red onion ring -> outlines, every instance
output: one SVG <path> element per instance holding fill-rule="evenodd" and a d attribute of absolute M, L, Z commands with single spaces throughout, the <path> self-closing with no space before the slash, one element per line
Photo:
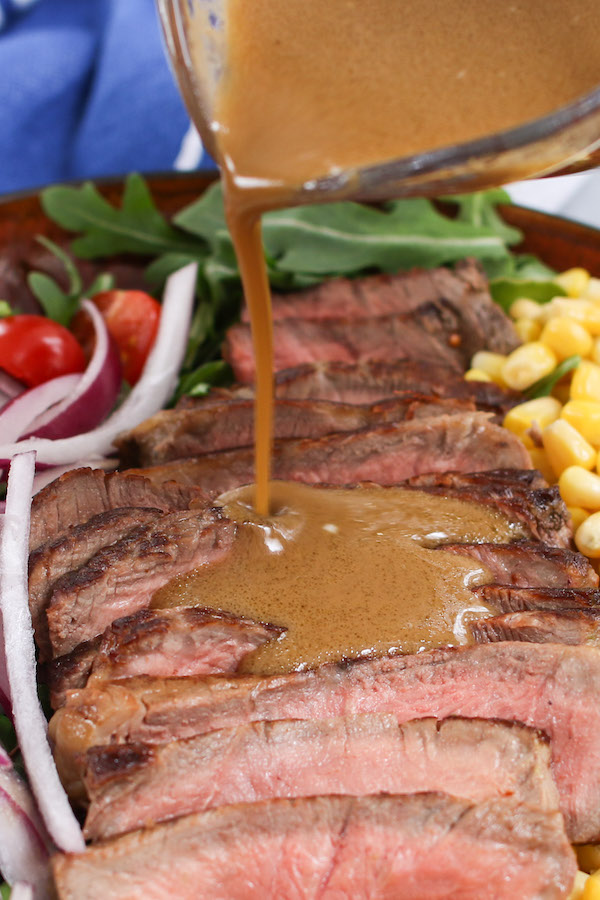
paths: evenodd
<path fill-rule="evenodd" d="M 59 848 L 67 852 L 82 852 L 85 848 L 83 836 L 58 776 L 47 738 L 47 723 L 37 695 L 35 650 L 28 598 L 28 548 L 30 521 L 31 493 L 35 469 L 35 454 L 30 452 L 16 455 L 12 460 L 7 489 L 6 505 L 0 542 L 0 611 L 2 615 L 4 635 L 4 656 L 8 677 L 15 729 L 31 787 L 49 834 Z"/>
<path fill-rule="evenodd" d="M 10 900 L 33 900 L 34 896 L 32 885 L 24 882 L 17 882 L 12 887 L 10 896 Z"/>
<path fill-rule="evenodd" d="M 119 409 L 100 426 L 86 433 L 63 439 L 52 440 L 34 437 L 20 441 L 0 444 L 0 466 L 6 466 L 15 454 L 31 450 L 36 451 L 38 464 L 54 466 L 65 465 L 86 458 L 90 459 L 107 456 L 114 451 L 113 440 L 121 431 L 132 428 L 162 408 L 171 396 L 176 385 L 179 371 L 185 355 L 194 302 L 197 265 L 192 263 L 171 275 L 166 283 L 158 334 L 139 381 Z"/>
<path fill-rule="evenodd" d="M 71 374 L 52 379 L 33 388 L 24 391 L 5 405 L 0 413 L 0 433 L 4 439 L 16 441 L 28 430 L 38 417 L 57 405 L 76 390 L 82 376 L 75 374 Z"/>
<path fill-rule="evenodd" d="M 1 369 L 0 370 L 0 409 L 2 409 L 8 402 L 16 397 L 25 390 L 25 386 L 20 382 Z"/>
<path fill-rule="evenodd" d="M 122 372 L 119 354 L 102 316 L 96 306 L 88 300 L 83 300 L 81 305 L 91 318 L 95 333 L 95 342 L 93 354 L 86 369 L 72 393 L 54 407 L 49 409 L 30 424 L 26 437 L 34 436 L 52 439 L 66 438 L 89 431 L 103 421 L 113 408 L 119 393 L 122 381 Z M 19 436 L 23 435 L 26 429 L 22 429 Z"/>

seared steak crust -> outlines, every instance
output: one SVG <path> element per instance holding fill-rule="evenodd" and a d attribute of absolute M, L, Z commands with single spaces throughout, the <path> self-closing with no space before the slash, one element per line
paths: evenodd
<path fill-rule="evenodd" d="M 551 741 L 552 767 L 569 835 L 574 842 L 596 841 L 600 835 L 600 758 L 597 751 L 597 736 L 600 731 L 600 709 L 595 701 L 600 692 L 600 655 L 595 648 L 509 642 L 423 652 L 419 654 L 359 661 L 280 676 L 260 676 L 167 679 L 135 678 L 125 682 L 89 687 L 69 695 L 67 705 L 52 718 L 50 728 L 61 773 L 70 790 L 77 791 L 80 754 L 92 746 L 116 742 L 160 743 L 254 722 L 281 719 L 318 719 L 359 714 L 392 714 L 400 724 L 415 718 L 456 716 L 517 721 L 546 733 Z"/>
<path fill-rule="evenodd" d="M 224 557 L 231 548 L 236 526 L 222 515 L 221 510 L 208 508 L 200 511 L 186 510 L 164 515 L 154 523 L 139 526 L 119 541 L 99 551 L 84 566 L 59 578 L 52 591 L 47 612 L 48 627 L 53 654 L 59 656 L 72 651 L 79 644 L 100 634 L 116 619 L 148 607 L 153 593 L 174 577 Z"/>
<path fill-rule="evenodd" d="M 262 900 L 266 897 L 300 900 L 337 900 L 348 897 L 444 900 L 452 896 L 464 900 L 482 900 L 493 884 L 495 900 L 557 900 L 568 897 L 577 869 L 574 854 L 566 839 L 560 814 L 523 806 L 510 797 L 476 804 L 443 794 L 427 793 L 399 796 L 365 797 L 326 797 L 229 806 L 190 816 L 92 847 L 82 854 L 54 856 L 53 869 L 60 900 L 162 900 L 166 893 L 181 900 L 197 900 L 199 894 L 212 900 Z"/>
<path fill-rule="evenodd" d="M 600 609 L 565 609 L 561 610 L 529 610 L 509 613 L 469 623 L 470 630 L 476 642 L 507 641 L 525 641 L 541 643 L 558 643 L 570 645 L 583 645 L 600 647 Z"/>
<path fill-rule="evenodd" d="M 558 809 L 558 796 L 549 769 L 549 747 L 532 731 L 521 726 L 466 719 L 420 719 L 400 726 L 392 716 L 361 716 L 330 720 L 259 722 L 164 745 L 117 745 L 89 750 L 84 781 L 90 802 L 84 832 L 89 840 L 105 839 L 161 821 L 233 803 L 334 794 L 355 796 L 439 791 L 478 802 L 500 796 L 515 796 L 532 807 Z"/>
<path fill-rule="evenodd" d="M 501 612 L 506 613 L 530 610 L 542 610 L 559 611 L 569 609 L 591 609 L 600 608 L 600 591 L 589 589 L 548 588 L 544 587 L 526 588 L 503 585 L 483 585 L 473 588 L 473 592 L 485 603 L 498 608 Z"/>

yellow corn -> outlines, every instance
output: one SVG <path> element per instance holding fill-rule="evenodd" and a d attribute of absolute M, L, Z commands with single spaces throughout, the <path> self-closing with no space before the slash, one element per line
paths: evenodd
<path fill-rule="evenodd" d="M 594 338 L 593 348 L 590 357 L 593 362 L 600 365 L 600 338 Z"/>
<path fill-rule="evenodd" d="M 549 484 L 555 483 L 556 479 L 554 472 L 551 466 L 544 448 L 534 447 L 528 448 L 528 450 L 531 461 L 532 467 L 540 471 L 543 476 Z"/>
<path fill-rule="evenodd" d="M 590 279 L 590 275 L 588 271 L 582 268 L 572 268 L 558 275 L 555 280 L 566 292 L 568 297 L 575 298 L 580 297 L 587 289 Z"/>
<path fill-rule="evenodd" d="M 586 510 L 581 507 L 576 507 L 572 506 L 567 508 L 571 519 L 573 530 L 576 531 L 583 522 L 589 517 L 590 513 Z"/>
<path fill-rule="evenodd" d="M 554 299 L 544 307 L 542 315 L 543 321 L 547 322 L 557 317 L 566 317 L 575 320 L 585 327 L 593 335 L 600 335 L 600 304 L 583 299 L 571 299 L 559 297 Z"/>
<path fill-rule="evenodd" d="M 600 867 L 600 845 L 596 844 L 586 844 L 576 846 L 575 849 L 580 870 L 590 873 L 597 871 Z"/>
<path fill-rule="evenodd" d="M 553 371 L 557 363 L 557 358 L 552 350 L 540 342 L 531 342 L 515 349 L 507 358 L 502 369 L 502 377 L 507 386 L 516 390 L 525 390 L 541 378 Z"/>
<path fill-rule="evenodd" d="M 561 416 L 570 424 L 591 444 L 596 447 L 600 447 L 600 402 L 596 402 L 581 400 L 572 400 L 563 406 Z"/>
<path fill-rule="evenodd" d="M 487 373 L 480 369 L 472 368 L 465 372 L 464 379 L 468 381 L 480 381 L 492 383 L 492 379 Z"/>
<path fill-rule="evenodd" d="M 570 395 L 572 400 L 580 400 L 591 401 L 600 403 L 600 365 L 588 360 L 583 360 L 574 372 L 572 377 Z"/>
<path fill-rule="evenodd" d="M 591 353 L 593 346 L 593 338 L 583 325 L 567 316 L 557 316 L 546 323 L 540 335 L 539 340 L 553 351 L 559 360 L 565 359 L 570 356 L 577 354 L 584 357 Z"/>
<path fill-rule="evenodd" d="M 535 320 L 541 317 L 543 309 L 541 304 L 536 303 L 535 301 L 527 298 L 519 298 L 510 306 L 510 316 L 515 320 L 523 318 Z"/>
<path fill-rule="evenodd" d="M 536 340 L 539 337 L 542 330 L 541 326 L 539 322 L 531 318 L 521 317 L 514 322 L 514 327 L 521 340 L 525 343 Z"/>
<path fill-rule="evenodd" d="M 597 452 L 585 438 L 568 422 L 564 419 L 557 419 L 556 421 L 549 423 L 542 433 L 543 446 L 551 466 L 557 477 L 566 469 L 571 466 L 579 466 L 587 470 L 593 469 L 597 458 Z"/>
<path fill-rule="evenodd" d="M 478 351 L 473 357 L 471 361 L 471 367 L 487 373 L 491 380 L 503 386 L 502 371 L 507 358 L 506 356 L 488 351 Z"/>
<path fill-rule="evenodd" d="M 562 471 L 558 482 L 561 495 L 567 506 L 578 506 L 596 511 L 600 509 L 600 476 L 579 466 L 572 466 Z"/>
<path fill-rule="evenodd" d="M 503 422 L 504 426 L 521 438 L 536 423 L 541 432 L 551 423 L 556 421 L 560 415 L 562 406 L 559 401 L 552 397 L 542 397 L 519 404 L 508 411 Z"/>
<path fill-rule="evenodd" d="M 578 871 L 575 880 L 572 892 L 569 896 L 568 900 L 582 900 L 585 887 L 589 877 L 585 872 Z"/>
<path fill-rule="evenodd" d="M 600 877 L 597 873 L 588 877 L 585 883 L 581 897 L 581 900 L 600 900 Z"/>
<path fill-rule="evenodd" d="M 600 278 L 595 278 L 590 278 L 586 289 L 584 295 L 585 299 L 588 299 L 594 302 L 600 301 Z"/>

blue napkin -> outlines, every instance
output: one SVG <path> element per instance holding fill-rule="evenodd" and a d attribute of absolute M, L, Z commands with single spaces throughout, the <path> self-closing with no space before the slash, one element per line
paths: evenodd
<path fill-rule="evenodd" d="M 143 172 L 164 171 L 177 167 L 212 166 L 191 127 L 164 53 L 154 0 L 0 0 L 0 194 L 68 179 L 120 175 L 134 170 Z"/>

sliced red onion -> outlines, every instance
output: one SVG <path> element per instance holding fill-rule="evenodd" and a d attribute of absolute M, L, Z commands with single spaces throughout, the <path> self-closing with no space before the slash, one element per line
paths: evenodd
<path fill-rule="evenodd" d="M 38 464 L 59 466 L 75 462 L 80 459 L 106 456 L 115 450 L 112 442 L 120 432 L 134 427 L 162 408 L 171 396 L 176 385 L 179 371 L 185 355 L 194 302 L 197 267 L 193 262 L 170 276 L 166 284 L 159 328 L 156 340 L 140 379 L 118 410 L 96 429 L 70 438 L 55 440 L 32 438 L 18 442 L 3 442 L 0 446 L 0 466 L 6 465 L 15 454 L 31 450 L 36 451 Z"/>
<path fill-rule="evenodd" d="M 11 888 L 10 900 L 33 900 L 33 898 L 39 896 L 35 894 L 32 885 L 24 882 L 18 882 Z"/>
<path fill-rule="evenodd" d="M 89 431 L 103 421 L 113 408 L 118 397 L 122 381 L 122 370 L 118 351 L 108 331 L 105 321 L 96 306 L 88 300 L 83 300 L 81 305 L 91 318 L 95 333 L 94 351 L 87 367 L 75 389 L 60 403 L 37 418 L 28 429 L 27 437 L 33 436 L 54 439 L 66 438 Z M 25 433 L 24 429 L 19 436 Z"/>
<path fill-rule="evenodd" d="M 29 896 L 42 899 L 49 895 L 50 879 L 48 860 L 53 848 L 28 787 L 16 772 L 9 757 L 0 746 L 0 869 L 4 878 L 12 887 L 11 899 L 15 896 L 16 883 L 27 881 L 31 892 Z"/>
<path fill-rule="evenodd" d="M 101 469 L 105 471 L 113 471 L 118 465 L 117 460 L 113 458 L 100 458 L 102 459 L 78 460 L 77 462 L 63 466 L 58 466 L 47 468 L 40 472 L 36 473 L 33 484 L 33 495 L 39 492 L 45 486 L 72 469 L 85 467 Z"/>
<path fill-rule="evenodd" d="M 27 578 L 31 496 L 35 467 L 35 454 L 31 452 L 16 455 L 12 461 L 8 481 L 6 503 L 0 546 L 0 611 L 2 615 L 4 634 L 4 653 L 8 675 L 15 730 L 33 793 L 49 834 L 60 849 L 67 852 L 80 852 L 86 849 L 82 833 L 58 776 L 47 738 L 47 723 L 37 696 L 35 652 L 31 619 L 28 602 L 28 583 Z"/>
<path fill-rule="evenodd" d="M 15 379 L 3 370 L 0 368 L 0 407 L 10 400 L 16 397 L 25 390 L 25 386 L 19 381 Z"/>
<path fill-rule="evenodd" d="M 27 432 L 38 417 L 57 405 L 76 390 L 82 375 L 71 374 L 52 379 L 33 388 L 26 390 L 6 404 L 0 413 L 0 431 L 3 441 L 15 441 Z"/>

